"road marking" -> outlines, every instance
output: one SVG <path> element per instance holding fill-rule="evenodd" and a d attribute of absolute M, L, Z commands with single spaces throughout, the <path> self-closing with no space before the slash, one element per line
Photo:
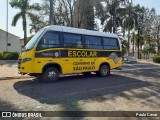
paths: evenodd
<path fill-rule="evenodd" d="M 78 94 L 89 92 L 93 92 L 106 89 L 118 87 L 122 87 L 130 85 L 138 84 L 140 82 L 131 82 L 133 83 L 129 83 L 120 85 L 110 86 L 102 88 L 94 89 L 85 91 L 77 92 L 69 93 L 65 95 L 68 96 Z M 115 81 L 114 83 L 116 83 Z"/>

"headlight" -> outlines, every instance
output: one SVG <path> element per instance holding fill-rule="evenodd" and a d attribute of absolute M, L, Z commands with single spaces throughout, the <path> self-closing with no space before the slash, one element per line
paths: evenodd
<path fill-rule="evenodd" d="M 24 63 L 31 60 L 31 58 L 24 58 L 22 61 L 22 63 Z"/>

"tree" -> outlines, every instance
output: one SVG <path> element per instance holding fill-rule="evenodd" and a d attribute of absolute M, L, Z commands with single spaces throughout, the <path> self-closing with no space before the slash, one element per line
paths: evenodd
<path fill-rule="evenodd" d="M 74 14 L 75 0 L 52 0 L 53 2 L 53 19 L 54 23 L 52 24 L 57 25 L 62 25 L 69 26 L 73 27 L 73 20 Z M 42 13 L 41 15 L 46 17 L 44 18 L 48 18 L 44 20 L 49 21 L 48 15 L 49 17 L 50 13 L 50 3 L 49 1 L 51 0 L 43 0 L 43 2 L 41 6 L 43 7 L 41 7 L 42 9 Z"/>
<path fill-rule="evenodd" d="M 57 3 L 58 1 L 58 5 L 55 17 L 56 17 L 56 20 L 58 24 L 62 24 L 68 26 L 73 27 L 73 18 L 74 14 L 75 0 L 58 0 Z"/>
<path fill-rule="evenodd" d="M 125 27 L 123 29 L 125 30 L 123 31 L 128 30 L 128 47 L 127 45 L 128 52 L 129 54 L 130 46 L 130 40 L 131 36 L 130 32 L 134 27 L 135 29 L 135 27 L 137 23 L 137 15 L 135 11 L 135 8 L 133 6 L 132 0 L 131 2 L 127 2 L 126 7 L 124 9 L 126 10 L 123 10 L 123 14 L 125 14 L 121 16 L 123 16 L 122 21 L 122 27 Z"/>
<path fill-rule="evenodd" d="M 31 23 L 29 24 L 30 28 L 31 26 L 30 33 L 34 33 L 33 32 L 35 33 L 41 29 L 42 28 L 48 25 L 49 25 L 48 21 L 47 21 L 43 18 L 44 17 L 40 15 L 36 15 L 34 16 L 33 16 L 29 19 L 31 19 Z"/>
<path fill-rule="evenodd" d="M 80 28 L 81 25 L 83 21 L 83 17 L 84 15 L 81 8 L 82 8 L 83 4 L 83 1 L 81 0 L 76 0 L 75 3 L 74 15 L 75 13 L 74 21 L 74 27 Z"/>
<path fill-rule="evenodd" d="M 154 22 L 153 20 L 153 27 L 154 25 L 153 29 L 153 33 L 152 33 L 154 37 L 154 39 L 157 41 L 155 41 L 157 48 L 157 55 L 160 55 L 160 15 L 159 15 L 157 16 L 156 17 Z"/>
<path fill-rule="evenodd" d="M 97 18 L 99 18 L 101 22 L 101 24 L 103 27 L 103 31 L 107 32 L 106 31 L 113 33 L 116 33 L 117 29 L 120 25 L 120 12 L 122 8 L 121 8 L 122 6 L 125 1 L 126 0 L 110 0 L 106 1 L 107 0 L 102 0 L 98 2 L 97 2 L 95 7 L 96 9 L 96 14 Z M 104 3 L 105 2 L 105 5 Z"/>
<path fill-rule="evenodd" d="M 137 24 L 135 24 L 135 29 L 137 32 L 137 37 L 136 42 L 135 40 L 138 50 L 138 59 L 142 59 L 140 57 L 140 44 L 142 46 L 142 43 L 144 43 L 143 34 L 143 30 L 145 26 L 145 17 L 144 19 L 146 12 L 146 10 L 143 6 L 142 8 L 139 4 L 135 6 L 134 5 L 134 9 L 137 15 Z M 142 51 L 142 47 L 141 48 Z"/>
<path fill-rule="evenodd" d="M 75 5 L 74 16 L 75 14 L 74 19 L 74 26 L 79 28 L 83 28 L 93 30 L 94 28 L 94 4 L 93 0 L 76 0 Z"/>
<path fill-rule="evenodd" d="M 29 16 L 31 18 L 35 16 L 32 12 L 33 11 L 38 10 L 36 11 L 40 10 L 40 8 L 38 4 L 29 5 L 31 4 L 29 4 L 29 0 L 11 0 L 10 3 L 11 7 L 14 8 L 18 9 L 21 11 L 17 13 L 13 18 L 12 25 L 15 26 L 16 26 L 17 23 L 20 18 L 22 18 L 22 22 L 24 34 L 24 45 L 26 44 L 27 40 L 27 16 Z"/>

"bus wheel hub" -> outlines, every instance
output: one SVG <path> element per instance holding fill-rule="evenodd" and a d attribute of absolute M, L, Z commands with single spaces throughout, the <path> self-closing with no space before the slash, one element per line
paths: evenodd
<path fill-rule="evenodd" d="M 53 78 L 54 79 L 56 75 L 57 74 L 53 71 L 50 71 L 48 74 L 48 78 L 52 79 Z"/>

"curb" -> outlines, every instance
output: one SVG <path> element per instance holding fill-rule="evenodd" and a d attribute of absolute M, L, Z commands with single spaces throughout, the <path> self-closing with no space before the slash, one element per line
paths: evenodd
<path fill-rule="evenodd" d="M 18 60 L 0 60 L 0 62 L 18 62 Z"/>
<path fill-rule="evenodd" d="M 7 62 L 12 63 L 17 63 L 19 61 L 17 60 L 0 60 L 0 63 L 9 63 Z"/>
<path fill-rule="evenodd" d="M 21 79 L 34 78 L 30 76 L 15 76 L 13 77 L 2 77 L 1 76 L 0 81 L 3 80 L 8 80 Z"/>
<path fill-rule="evenodd" d="M 156 63 L 151 61 L 139 61 L 139 63 L 148 63 L 160 66 L 160 63 Z"/>
<path fill-rule="evenodd" d="M 18 60 L 0 60 L 0 65 L 13 64 L 18 64 Z"/>

